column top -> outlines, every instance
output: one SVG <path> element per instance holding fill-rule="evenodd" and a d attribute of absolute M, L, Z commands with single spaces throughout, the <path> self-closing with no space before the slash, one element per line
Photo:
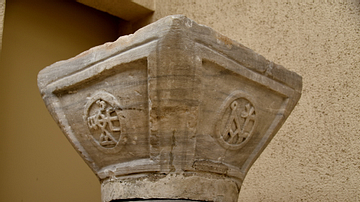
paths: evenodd
<path fill-rule="evenodd" d="M 243 179 L 251 166 L 283 124 L 301 96 L 302 81 L 299 75 L 267 60 L 250 49 L 218 33 L 208 27 L 198 24 L 182 15 L 172 15 L 164 18 L 139 30 L 131 35 L 121 37 L 114 42 L 95 47 L 68 60 L 58 62 L 43 69 L 38 76 L 38 86 L 47 107 L 54 119 L 72 144 L 101 181 L 102 201 L 109 201 L 123 199 L 184 199 L 206 201 L 237 201 Z"/>

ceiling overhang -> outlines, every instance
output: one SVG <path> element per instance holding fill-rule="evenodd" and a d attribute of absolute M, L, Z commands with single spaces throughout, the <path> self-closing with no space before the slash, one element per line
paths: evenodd
<path fill-rule="evenodd" d="M 154 10 L 154 0 L 100 0 L 102 1 L 96 0 L 75 0 L 78 2 L 96 9 L 110 14 L 118 17 L 124 20 L 128 21 L 132 21 L 137 20 L 153 12 Z"/>

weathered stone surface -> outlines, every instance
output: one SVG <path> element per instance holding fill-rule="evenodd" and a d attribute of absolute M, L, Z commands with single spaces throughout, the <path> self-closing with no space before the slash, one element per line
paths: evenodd
<path fill-rule="evenodd" d="M 5 0 L 0 0 L 0 52 L 1 54 L 2 47 L 2 43 L 3 27 L 4 20 L 5 8 Z"/>
<path fill-rule="evenodd" d="M 302 85 L 301 77 L 279 65 L 273 63 L 249 49 L 207 27 L 198 24 L 183 16 L 178 15 L 164 18 L 128 36 L 120 37 L 117 41 L 94 48 L 68 60 L 56 63 L 42 70 L 38 77 L 38 85 L 44 100 L 50 112 L 70 141 L 101 181 L 103 201 L 140 198 L 147 199 L 184 199 L 214 201 L 237 201 L 242 182 L 250 167 L 285 121 L 300 97 Z"/>

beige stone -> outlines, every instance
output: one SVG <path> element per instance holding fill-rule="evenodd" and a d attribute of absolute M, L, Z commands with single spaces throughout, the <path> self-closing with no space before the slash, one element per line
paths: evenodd
<path fill-rule="evenodd" d="M 4 22 L 5 8 L 5 0 L 0 0 L 0 53 L 1 55 L 2 43 L 3 27 Z"/>
<path fill-rule="evenodd" d="M 209 201 L 237 201 L 242 182 L 251 166 L 279 129 L 295 106 L 301 95 L 302 81 L 300 76 L 266 59 L 253 51 L 205 26 L 197 24 L 183 15 L 169 16 L 141 29 L 132 35 L 120 37 L 117 41 L 93 48 L 71 59 L 58 62 L 42 70 L 38 76 L 38 86 L 47 107 L 53 117 L 72 144 L 101 181 L 103 202 L 117 199 L 154 198 L 204 200 Z"/>

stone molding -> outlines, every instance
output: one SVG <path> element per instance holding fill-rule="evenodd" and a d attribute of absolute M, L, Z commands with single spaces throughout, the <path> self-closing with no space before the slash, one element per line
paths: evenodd
<path fill-rule="evenodd" d="M 253 51 L 205 26 L 198 24 L 184 16 L 176 15 L 166 17 L 114 42 L 95 47 L 71 59 L 58 62 L 42 70 L 38 76 L 38 85 L 45 103 L 53 117 L 69 140 L 101 181 L 103 202 L 119 199 L 152 199 L 156 198 L 201 200 L 208 201 L 237 201 L 242 182 L 251 166 L 279 129 L 295 106 L 301 95 L 302 81 L 300 76 L 266 59 Z"/>

